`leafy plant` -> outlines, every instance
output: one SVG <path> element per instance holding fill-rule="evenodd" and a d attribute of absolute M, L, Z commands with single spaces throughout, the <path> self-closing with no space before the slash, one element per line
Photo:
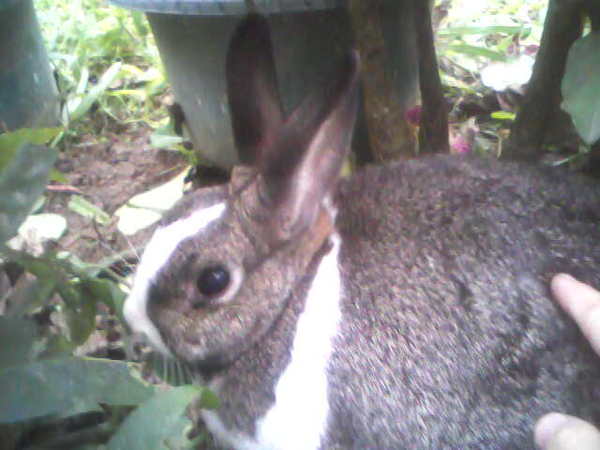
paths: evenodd
<path fill-rule="evenodd" d="M 143 122 L 156 126 L 167 115 L 164 110 L 156 107 L 157 98 L 165 92 L 166 81 L 150 28 L 142 12 L 129 11 L 112 6 L 102 0 L 60 1 L 40 0 L 35 4 L 51 62 L 55 66 L 60 90 L 63 97 L 63 122 L 67 127 L 52 144 L 56 144 L 65 137 L 75 138 L 92 126 L 97 129 L 112 121 L 118 124 Z M 99 120 L 79 121 L 84 115 L 96 110 L 100 112 Z"/>
<path fill-rule="evenodd" d="M 26 129 L 0 135 L 0 243 L 3 243 L 15 235 L 19 226 L 30 212 L 32 207 L 44 190 L 49 176 L 49 172 L 57 156 L 56 151 L 36 144 L 48 140 L 60 130 L 36 130 Z"/>
<path fill-rule="evenodd" d="M 194 448 L 197 441 L 190 441 L 187 436 L 192 427 L 189 418 L 185 414 L 186 409 L 192 399 L 200 397 L 200 403 L 206 406 L 216 407 L 217 404 L 207 390 L 200 387 L 187 385 L 171 389 L 168 391 L 159 393 L 148 400 L 127 417 L 122 426 L 107 444 L 108 450 L 149 450 Z M 160 424 L 160 426 L 148 426 L 148 424 Z"/>
<path fill-rule="evenodd" d="M 31 142 L 44 143 L 58 133 L 60 129 L 47 130 L 20 130 L 0 136 L 0 222 L 0 276 L 5 276 L 3 269 L 10 266 L 19 271 L 6 291 L 0 291 L 0 337 L 2 341 L 0 353 L 0 436 L 4 448 L 11 448 L 31 430 L 91 414 L 100 415 L 98 439 L 113 436 L 108 448 L 135 448 L 120 445 L 133 435 L 143 435 L 147 429 L 149 420 L 156 420 L 156 411 L 168 412 L 171 426 L 160 429 L 160 439 L 151 447 L 138 448 L 165 448 L 162 442 L 169 442 L 170 448 L 188 448 L 187 433 L 192 425 L 184 413 L 189 402 L 199 396 L 198 405 L 208 407 L 215 406 L 215 399 L 205 388 L 188 386 L 164 393 L 141 379 L 134 364 L 121 361 L 74 356 L 97 330 L 96 323 L 100 312 L 120 317 L 126 293 L 120 286 L 122 278 L 110 268 L 112 260 L 94 264 L 81 262 L 76 256 L 51 250 L 39 256 L 13 250 L 4 243 L 11 238 L 37 203 L 47 184 L 51 167 L 56 157 L 56 151 Z M 121 422 L 131 409 L 144 402 L 140 410 L 121 427 Z M 87 214 L 99 214 L 81 201 L 76 206 Z"/>
<path fill-rule="evenodd" d="M 590 33 L 576 41 L 570 49 L 565 73 L 562 83 L 563 107 L 571 116 L 579 134 L 586 144 L 590 146 L 600 140 L 600 103 L 597 93 L 600 88 L 600 57 L 598 50 L 600 43 L 600 31 Z"/>
<path fill-rule="evenodd" d="M 0 423 L 15 423 L 47 416 L 70 416 L 86 412 L 100 410 L 100 404 L 119 405 L 137 405 L 152 397 L 155 388 L 140 380 L 127 363 L 116 361 L 88 358 L 65 358 L 43 360 L 6 368 L 0 372 L 0 393 L 3 399 L 3 404 L 0 408 Z"/>
<path fill-rule="evenodd" d="M 542 30 L 542 22 L 547 0 L 537 0 L 533 2 L 524 2 L 520 0 L 506 0 L 491 2 L 470 2 L 466 0 L 453 0 L 446 19 L 448 26 L 438 31 L 438 45 L 439 53 L 451 59 L 457 64 L 471 71 L 475 71 L 488 61 L 505 61 L 509 55 L 510 50 L 516 42 L 524 45 L 529 43 L 538 44 Z"/>

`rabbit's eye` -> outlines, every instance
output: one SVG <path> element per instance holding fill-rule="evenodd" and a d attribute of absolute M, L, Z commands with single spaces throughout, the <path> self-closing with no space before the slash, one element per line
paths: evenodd
<path fill-rule="evenodd" d="M 225 267 L 218 265 L 203 268 L 196 281 L 197 287 L 201 294 L 208 296 L 214 296 L 224 291 L 228 286 L 230 282 L 230 275 L 228 270 Z"/>

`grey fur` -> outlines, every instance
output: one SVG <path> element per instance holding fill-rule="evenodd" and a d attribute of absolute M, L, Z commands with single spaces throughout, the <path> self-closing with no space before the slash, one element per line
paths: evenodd
<path fill-rule="evenodd" d="M 344 320 L 331 370 L 335 416 L 331 429 L 339 432 L 331 441 L 342 448 L 533 449 L 532 433 L 534 421 L 549 410 L 581 416 L 600 424 L 600 362 L 569 320 L 548 296 L 549 277 L 558 272 L 569 272 L 600 287 L 600 188 L 556 171 L 479 159 L 442 156 L 366 171 L 340 186 L 338 222 L 343 239 L 342 272 L 346 274 L 348 294 L 344 301 Z"/>
<path fill-rule="evenodd" d="M 306 190 L 311 196 L 320 191 L 319 207 L 273 239 L 272 212 L 281 210 L 281 200 L 271 201 L 266 178 L 276 176 L 290 139 L 276 140 L 264 155 L 280 152 L 274 167 L 264 160 L 254 162 L 260 170 L 235 174 L 229 190 L 196 191 L 177 212 L 224 200 L 228 205 L 226 215 L 181 244 L 155 280 L 148 303 L 148 314 L 175 355 L 195 367 L 200 375 L 218 385 L 222 406 L 218 413 L 225 426 L 253 435 L 256 419 L 264 415 L 274 401 L 273 387 L 289 361 L 295 326 L 320 259 L 329 251 L 330 209 L 321 204 L 330 197 L 338 213 L 334 225 L 342 240 L 339 269 L 342 275 L 341 323 L 328 369 L 330 415 L 322 449 L 532 449 L 534 421 L 546 412 L 561 411 L 600 424 L 600 361 L 573 324 L 548 296 L 549 277 L 558 272 L 567 272 L 600 287 L 600 187 L 557 170 L 477 158 L 440 156 L 371 168 L 336 183 L 337 173 L 307 170 L 300 178 L 319 185 Z M 319 140 L 304 136 L 305 152 L 336 149 L 335 159 L 345 156 L 354 118 L 345 99 L 355 94 L 357 77 L 348 76 L 329 99 L 322 122 L 336 125 L 340 140 L 334 140 L 328 127 L 327 149 L 319 149 Z M 225 296 L 202 299 L 195 282 L 200 269 L 216 262 L 244 274 L 242 286 L 227 301 Z M 305 165 L 308 157 L 299 158 L 295 147 L 288 164 Z M 317 134 L 322 128 L 301 127 Z"/>

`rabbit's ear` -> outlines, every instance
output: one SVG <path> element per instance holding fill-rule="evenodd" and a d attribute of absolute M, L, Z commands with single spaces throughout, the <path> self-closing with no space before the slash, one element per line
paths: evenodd
<path fill-rule="evenodd" d="M 238 26 L 231 40 L 226 61 L 226 73 L 229 105 L 235 142 L 243 164 L 256 164 L 265 156 L 260 153 L 269 147 L 275 133 L 280 131 L 283 120 L 283 115 L 277 87 L 276 75 L 269 27 L 266 19 L 256 14 L 250 14 Z"/>
<path fill-rule="evenodd" d="M 259 168 L 267 189 L 267 193 L 272 205 L 272 236 L 281 242 L 310 227 L 315 221 L 325 199 L 337 183 L 344 159 L 350 147 L 356 115 L 358 99 L 359 58 L 357 52 L 351 52 L 345 59 L 332 83 L 323 91 L 316 92 L 302 103 L 287 120 L 272 150 L 266 155 L 269 161 L 261 161 Z"/>

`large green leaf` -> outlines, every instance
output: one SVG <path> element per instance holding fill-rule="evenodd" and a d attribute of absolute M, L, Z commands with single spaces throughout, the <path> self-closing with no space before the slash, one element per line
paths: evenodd
<path fill-rule="evenodd" d="M 0 174 L 0 244 L 5 242 L 16 234 L 19 227 L 31 211 L 32 206 L 43 192 L 47 183 L 50 169 L 55 161 L 57 154 L 55 150 L 40 146 L 24 144 L 16 153 L 10 162 Z"/>
<path fill-rule="evenodd" d="M 154 392 L 154 388 L 146 384 L 133 373 L 130 365 L 124 362 L 86 358 L 67 358 L 63 359 L 40 361 L 20 366 L 11 367 L 0 371 L 0 423 L 14 423 L 38 417 L 53 415 L 64 417 L 98 409 L 100 403 L 112 405 L 136 405 L 150 398 Z"/>
<path fill-rule="evenodd" d="M 581 138 L 590 146 L 600 139 L 600 89 L 600 39 L 600 31 L 590 33 L 584 37 L 577 40 L 570 49 L 568 57 L 566 71 L 562 81 L 563 107 L 571 116 Z"/>
<path fill-rule="evenodd" d="M 32 351 L 36 330 L 34 323 L 30 320 L 14 317 L 10 317 L 0 316 L 0 370 L 13 366 L 25 363 L 32 358 L 33 351 Z"/>
<path fill-rule="evenodd" d="M 123 424 L 107 445 L 108 450 L 173 450 L 190 448 L 191 442 L 186 436 L 193 425 L 185 413 L 187 406 L 205 389 L 197 386 L 187 385 L 171 389 L 156 395 L 141 405 L 127 417 Z"/>

